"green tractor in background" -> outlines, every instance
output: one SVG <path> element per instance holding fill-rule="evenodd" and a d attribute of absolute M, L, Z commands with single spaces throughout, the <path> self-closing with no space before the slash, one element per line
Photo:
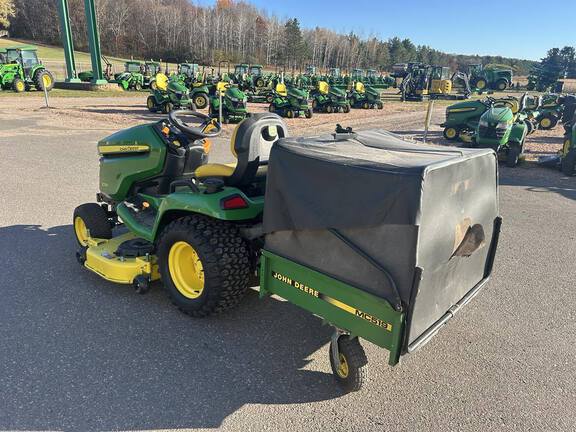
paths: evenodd
<path fill-rule="evenodd" d="M 164 113 L 169 113 L 174 110 L 183 109 L 194 109 L 193 99 L 191 98 L 189 89 L 180 81 L 176 79 L 170 80 L 164 73 L 158 73 L 155 79 L 156 83 L 156 88 L 151 90 L 152 94 L 147 99 L 147 107 L 149 111 L 154 113 L 160 111 Z"/>
<path fill-rule="evenodd" d="M 383 103 L 381 99 L 380 92 L 372 86 L 366 86 L 360 81 L 353 83 L 352 88 L 347 97 L 350 102 L 352 108 L 375 109 L 373 108 L 383 109 Z"/>
<path fill-rule="evenodd" d="M 374 69 L 368 69 L 362 82 L 371 86 L 378 89 L 385 89 L 396 86 L 396 80 L 390 76 L 385 76 L 379 73 Z"/>
<path fill-rule="evenodd" d="M 18 93 L 34 88 L 41 90 L 51 91 L 55 83 L 54 77 L 39 60 L 37 56 L 37 49 L 33 46 L 6 47 L 3 57 L 3 63 L 0 63 L 0 89 L 11 89 Z"/>
<path fill-rule="evenodd" d="M 471 147 L 487 148 L 491 148 L 498 153 L 499 157 L 505 157 L 505 162 L 508 167 L 516 167 L 523 152 L 525 140 L 530 131 L 526 114 L 522 113 L 522 106 L 517 100 L 511 99 L 503 103 L 499 104 L 494 104 L 485 112 L 481 116 L 476 129 L 475 138 Z"/>
<path fill-rule="evenodd" d="M 555 127 L 563 116 L 564 104 L 564 96 L 559 94 L 552 93 L 548 93 L 541 96 L 541 103 L 538 109 L 538 115 L 536 118 L 538 124 L 538 128 L 544 130 L 549 130 Z"/>
<path fill-rule="evenodd" d="M 302 113 L 307 118 L 311 118 L 313 114 L 308 102 L 308 92 L 305 90 L 292 85 L 287 86 L 285 83 L 277 83 L 275 90 L 275 96 L 269 107 L 269 111 L 277 114 L 283 117 L 292 118 L 299 117 Z"/>
<path fill-rule="evenodd" d="M 216 91 L 214 95 L 210 97 L 209 113 L 210 117 L 223 121 L 225 123 L 237 123 L 245 119 L 249 114 L 247 110 L 247 96 L 239 89 L 237 85 L 222 81 L 216 84 Z M 222 114 L 222 119 L 219 119 L 220 115 L 220 109 Z M 221 95 L 223 99 L 219 99 Z"/>
<path fill-rule="evenodd" d="M 312 107 L 313 111 L 331 113 L 338 112 L 342 112 L 346 113 L 350 112 L 351 106 L 344 91 L 330 85 L 324 81 L 319 81 L 317 87 L 312 91 L 310 95 L 312 99 Z"/>
<path fill-rule="evenodd" d="M 513 73 L 512 69 L 503 68 L 496 66 L 489 66 L 485 67 L 481 64 L 472 64 L 468 66 L 468 71 L 469 81 L 472 89 L 481 92 L 491 89 L 499 91 L 503 91 L 512 86 L 512 81 Z"/>
<path fill-rule="evenodd" d="M 114 74 L 114 80 L 122 89 L 126 91 L 130 90 L 141 91 L 144 87 L 144 65 L 139 61 L 126 61 L 125 64 L 125 70 L 122 72 Z"/>
<path fill-rule="evenodd" d="M 198 64 L 192 63 L 181 63 L 178 67 L 178 73 L 171 79 L 181 81 L 190 91 L 190 96 L 194 102 L 196 109 L 203 109 L 209 106 L 209 97 L 210 91 L 208 86 L 204 82 L 204 78 L 200 73 Z"/>

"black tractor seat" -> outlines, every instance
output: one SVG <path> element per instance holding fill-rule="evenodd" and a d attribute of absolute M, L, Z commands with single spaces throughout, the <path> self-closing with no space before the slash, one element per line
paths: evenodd
<path fill-rule="evenodd" d="M 201 180 L 208 178 L 219 178 L 223 180 L 225 185 L 242 188 L 258 181 L 264 181 L 267 173 L 268 158 L 273 144 L 280 139 L 288 136 L 288 130 L 286 124 L 276 113 L 258 113 L 251 116 L 242 121 L 236 128 L 231 139 L 231 150 L 238 162 L 229 164 L 208 164 L 198 167 L 195 171 L 195 177 Z"/>

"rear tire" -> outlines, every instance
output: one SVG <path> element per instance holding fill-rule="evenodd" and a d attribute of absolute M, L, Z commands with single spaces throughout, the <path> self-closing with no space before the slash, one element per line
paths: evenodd
<path fill-rule="evenodd" d="M 91 238 L 108 239 L 112 238 L 112 224 L 105 210 L 99 205 L 95 203 L 87 203 L 79 206 L 74 210 L 73 219 L 73 226 L 76 240 L 80 246 L 84 247 L 87 246 L 87 239 Z"/>
<path fill-rule="evenodd" d="M 502 79 L 496 82 L 495 87 L 498 91 L 505 91 L 508 86 L 508 84 L 506 80 Z"/>
<path fill-rule="evenodd" d="M 576 150 L 570 150 L 566 156 L 562 159 L 561 166 L 561 170 L 564 175 L 568 176 L 572 176 L 576 174 Z"/>
<path fill-rule="evenodd" d="M 310 118 L 312 118 L 313 114 L 312 110 L 311 109 L 307 109 L 305 112 L 305 117 L 309 119 Z"/>
<path fill-rule="evenodd" d="M 349 105 L 347 105 L 343 107 L 343 112 L 345 113 L 349 113 L 351 109 L 351 106 Z"/>
<path fill-rule="evenodd" d="M 332 113 L 334 110 L 332 105 L 327 105 L 325 110 L 326 110 L 327 113 Z"/>
<path fill-rule="evenodd" d="M 147 99 L 147 107 L 150 112 L 154 113 L 157 111 L 156 100 L 155 102 L 155 97 L 151 95 Z"/>
<path fill-rule="evenodd" d="M 200 94 L 195 95 L 193 101 L 194 99 L 194 104 L 197 110 L 198 109 L 203 109 L 207 107 L 208 105 L 208 97 L 207 95 L 203 93 L 198 93 Z"/>
<path fill-rule="evenodd" d="M 134 90 L 140 92 L 142 89 L 142 85 L 140 83 L 136 83 L 134 87 Z"/>
<path fill-rule="evenodd" d="M 172 103 L 170 102 L 166 102 L 163 106 L 163 113 L 168 114 L 172 111 L 174 107 Z"/>
<path fill-rule="evenodd" d="M 186 314 L 196 317 L 203 317 L 222 312 L 237 305 L 246 293 L 250 274 L 250 254 L 249 249 L 235 227 L 224 222 L 199 215 L 194 215 L 175 220 L 165 227 L 158 241 L 158 253 L 159 267 L 164 287 L 173 304 Z M 199 293 L 195 293 L 186 290 L 182 283 L 184 273 L 179 273 L 175 257 L 175 250 L 188 244 L 196 254 L 197 260 L 189 263 L 196 268 L 201 264 L 198 276 L 203 282 Z"/>
<path fill-rule="evenodd" d="M 451 141 L 459 138 L 459 131 L 457 128 L 453 127 L 448 127 L 444 128 L 443 133 L 444 138 Z"/>
<path fill-rule="evenodd" d="M 330 363 L 333 374 L 337 382 L 345 392 L 359 391 L 366 380 L 367 376 L 365 367 L 368 363 L 366 355 L 358 339 L 359 338 L 351 338 L 347 335 L 343 335 L 338 338 L 338 345 L 339 357 L 338 365 L 332 354 L 332 342 L 330 345 Z"/>
<path fill-rule="evenodd" d="M 548 115 L 544 115 L 539 119 L 538 124 L 539 129 L 545 130 L 549 130 L 554 128 L 557 124 L 558 123 L 558 119 L 554 116 Z"/>

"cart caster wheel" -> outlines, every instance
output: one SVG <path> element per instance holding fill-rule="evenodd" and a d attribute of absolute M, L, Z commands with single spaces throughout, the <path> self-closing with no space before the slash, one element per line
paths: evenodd
<path fill-rule="evenodd" d="M 148 277 L 141 275 L 134 277 L 133 285 L 135 292 L 142 295 L 147 293 L 150 289 L 150 280 Z"/>
<path fill-rule="evenodd" d="M 84 247 L 77 250 L 76 254 L 76 258 L 79 264 L 83 266 L 86 261 L 86 248 Z"/>
<path fill-rule="evenodd" d="M 333 338 L 330 347 L 330 361 L 333 374 L 337 382 L 345 392 L 352 392 L 360 390 L 366 378 L 366 370 L 367 360 L 366 355 L 357 337 L 352 338 L 348 335 L 340 335 L 337 340 L 338 347 L 335 350 Z"/>

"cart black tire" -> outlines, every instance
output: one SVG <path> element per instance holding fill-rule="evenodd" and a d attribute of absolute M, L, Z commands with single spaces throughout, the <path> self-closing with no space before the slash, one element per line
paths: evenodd
<path fill-rule="evenodd" d="M 348 104 L 343 107 L 343 112 L 345 113 L 349 113 L 351 110 L 351 106 Z"/>
<path fill-rule="evenodd" d="M 333 374 L 337 382 L 345 392 L 352 392 L 360 390 L 367 378 L 366 367 L 368 361 L 364 350 L 357 337 L 352 338 L 346 334 L 338 338 L 338 349 L 340 357 L 340 362 L 345 361 L 345 370 L 337 366 L 332 354 L 332 342 L 330 346 L 330 363 Z"/>
<path fill-rule="evenodd" d="M 517 166 L 519 162 L 519 160 L 521 153 L 521 147 L 519 144 L 515 143 L 511 143 L 508 149 L 506 157 L 506 166 L 510 168 L 513 168 Z"/>
<path fill-rule="evenodd" d="M 156 101 L 154 96 L 150 95 L 147 99 L 147 107 L 149 111 L 153 113 L 157 112 L 158 108 L 157 109 Z"/>
<path fill-rule="evenodd" d="M 568 176 L 572 176 L 576 174 L 576 150 L 570 150 L 566 156 L 562 158 L 561 165 L 561 170 L 564 175 Z"/>
<path fill-rule="evenodd" d="M 33 81 L 35 86 L 37 90 L 44 91 L 44 89 L 47 91 L 51 91 L 55 85 L 55 81 L 54 77 L 50 71 L 44 69 L 37 72 L 34 77 Z M 46 77 L 46 82 L 45 80 Z"/>
<path fill-rule="evenodd" d="M 325 109 L 326 112 L 329 113 L 333 113 L 334 111 L 333 106 L 331 105 L 327 105 Z"/>
<path fill-rule="evenodd" d="M 310 118 L 312 118 L 313 114 L 313 113 L 312 109 L 307 109 L 305 112 L 305 117 L 309 119 Z"/>
<path fill-rule="evenodd" d="M 240 236 L 237 228 L 231 224 L 201 215 L 192 215 L 175 220 L 164 228 L 158 240 L 158 254 L 159 268 L 164 288 L 173 304 L 184 313 L 194 317 L 204 317 L 222 312 L 236 306 L 244 296 L 249 286 L 250 268 L 250 253 L 244 239 Z M 169 255 L 173 246 L 180 242 L 184 242 L 191 246 L 197 255 L 203 268 L 203 287 L 201 293 L 195 298 L 186 297 L 177 287 L 171 275 L 169 263 Z"/>
<path fill-rule="evenodd" d="M 86 240 L 79 231 L 78 223 L 77 219 L 79 218 L 89 233 L 90 238 L 108 239 L 112 238 L 112 223 L 106 211 L 99 205 L 95 203 L 86 203 L 79 206 L 74 210 L 73 217 L 73 225 L 76 241 L 81 246 L 87 246 Z"/>
<path fill-rule="evenodd" d="M 134 90 L 137 91 L 141 91 L 142 89 L 142 85 L 140 83 L 136 83 L 134 87 Z"/>
<path fill-rule="evenodd" d="M 275 107 L 273 104 L 270 104 L 269 109 L 268 108 L 269 112 L 274 113 L 276 112 Z"/>
<path fill-rule="evenodd" d="M 318 103 L 316 99 L 315 98 L 312 102 L 312 110 L 314 111 L 318 111 Z"/>
<path fill-rule="evenodd" d="M 17 93 L 21 93 L 25 91 L 26 87 L 24 81 L 19 78 L 15 78 L 12 83 L 12 89 Z"/>
<path fill-rule="evenodd" d="M 197 110 L 198 109 L 203 109 L 207 107 L 208 105 L 208 96 L 204 93 L 199 93 L 193 97 L 194 104 Z"/>
<path fill-rule="evenodd" d="M 295 112 L 293 110 L 289 109 L 286 112 L 286 117 L 289 118 L 294 118 L 295 116 Z"/>
<path fill-rule="evenodd" d="M 377 101 L 377 109 L 381 110 L 381 108 L 382 110 L 384 106 L 383 102 L 379 101 L 378 103 Z"/>

